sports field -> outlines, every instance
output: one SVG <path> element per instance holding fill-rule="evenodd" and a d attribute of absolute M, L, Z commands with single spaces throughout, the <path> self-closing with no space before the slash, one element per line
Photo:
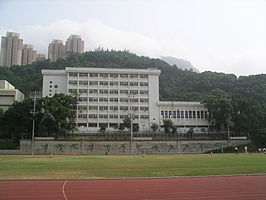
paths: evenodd
<path fill-rule="evenodd" d="M 102 155 L 97 156 L 93 155 L 56 155 L 52 158 L 47 155 L 0 155 L 0 179 L 16 179 L 61 178 L 65 179 L 74 178 L 118 178 L 141 177 L 162 177 L 185 176 L 219 175 L 240 174 L 255 174 L 266 173 L 266 154 L 208 154 L 180 154 L 176 155 L 147 155 L 143 158 L 142 155 L 110 155 L 106 156 Z"/>

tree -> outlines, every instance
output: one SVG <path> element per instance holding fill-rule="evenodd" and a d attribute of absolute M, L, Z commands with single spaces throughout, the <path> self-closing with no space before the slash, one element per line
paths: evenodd
<path fill-rule="evenodd" d="M 152 123 L 151 128 L 153 131 L 153 132 L 157 131 L 159 127 L 157 123 Z"/>
<path fill-rule="evenodd" d="M 131 129 L 131 121 L 133 121 L 129 118 L 127 117 L 123 119 L 124 127 L 126 128 Z"/>
<path fill-rule="evenodd" d="M 108 127 L 108 124 L 104 123 L 100 123 L 99 125 L 100 129 L 100 132 L 105 132 L 107 127 Z"/>
<path fill-rule="evenodd" d="M 229 123 L 229 121 L 228 121 L 232 114 L 233 108 L 232 104 L 229 100 L 225 99 L 224 98 L 219 96 L 209 95 L 209 96 L 205 98 L 202 102 L 204 105 L 208 110 L 208 114 L 207 118 L 210 124 L 210 126 L 214 127 L 215 129 L 219 131 L 224 127 L 226 127 L 227 123 Z"/>
<path fill-rule="evenodd" d="M 140 127 L 139 128 L 139 124 L 133 124 L 133 132 L 138 132 Z"/>
<path fill-rule="evenodd" d="M 122 131 L 126 128 L 125 127 L 124 123 L 120 123 L 118 127 L 119 130 Z"/>
<path fill-rule="evenodd" d="M 163 121 L 165 133 L 169 134 L 172 129 L 173 125 L 173 123 L 171 119 L 164 119 Z"/>
<path fill-rule="evenodd" d="M 76 107 L 77 103 L 77 98 L 69 95 L 60 94 L 56 94 L 52 97 L 45 97 L 39 100 L 39 102 L 44 110 L 47 116 L 55 122 L 56 122 L 56 127 L 58 131 L 59 135 L 63 135 L 67 132 L 74 130 L 75 130 L 76 127 L 74 123 L 75 122 L 76 112 L 74 109 Z"/>

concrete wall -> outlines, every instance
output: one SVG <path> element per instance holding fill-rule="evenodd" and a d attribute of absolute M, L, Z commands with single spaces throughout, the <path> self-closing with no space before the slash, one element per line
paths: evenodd
<path fill-rule="evenodd" d="M 20 154 L 20 150 L 0 150 L 0 155 L 15 155 Z"/>
<path fill-rule="evenodd" d="M 135 141 L 131 144 L 127 141 L 118 141 L 120 142 L 112 141 L 97 142 L 81 141 L 35 141 L 33 145 L 34 154 L 97 154 L 104 154 L 108 151 L 108 154 L 141 154 L 144 152 L 147 154 L 160 154 L 183 153 L 201 153 L 210 151 L 215 149 L 219 149 L 223 148 L 228 147 L 228 141 L 224 140 L 214 141 Z M 20 154 L 31 154 L 32 152 L 31 141 L 21 140 L 20 143 Z M 246 144 L 250 142 L 249 140 L 236 140 L 231 142 L 232 147 L 235 145 Z"/>

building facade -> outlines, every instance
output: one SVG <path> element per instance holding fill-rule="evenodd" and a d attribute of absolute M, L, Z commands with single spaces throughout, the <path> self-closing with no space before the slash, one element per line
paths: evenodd
<path fill-rule="evenodd" d="M 7 110 L 15 101 L 20 102 L 24 100 L 24 94 L 22 93 L 11 84 L 8 81 L 4 80 L 0 80 L 0 109 L 1 107 L 4 111 Z"/>
<path fill-rule="evenodd" d="M 49 42 L 48 51 L 48 59 L 49 59 L 54 62 L 55 61 L 59 59 L 60 58 L 65 58 L 66 56 L 66 49 L 65 45 L 64 45 L 62 40 L 53 40 L 50 44 Z"/>
<path fill-rule="evenodd" d="M 1 48 L 0 65 L 9 67 L 13 65 L 21 65 L 22 55 L 23 44 L 23 40 L 19 38 L 21 34 L 12 32 L 8 32 L 7 31 L 6 36 L 2 36 L 1 43 Z"/>
<path fill-rule="evenodd" d="M 152 123 L 156 123 L 163 127 L 163 119 L 172 119 L 175 125 L 177 125 L 181 132 L 193 127 L 202 131 L 208 127 L 208 122 L 206 118 L 206 109 L 198 102 L 173 102 L 159 101 L 159 76 L 162 71 L 155 69 L 126 69 L 104 68 L 74 68 L 66 67 L 65 70 L 42 70 L 43 78 L 43 96 L 52 97 L 55 93 L 59 93 L 77 95 L 78 100 L 76 120 L 79 131 L 90 132 L 98 131 L 102 123 L 108 126 L 107 130 L 114 131 L 124 119 L 128 117 L 133 119 L 133 124 L 138 124 L 141 131 L 149 131 Z"/>
<path fill-rule="evenodd" d="M 36 52 L 33 48 L 33 45 L 25 44 L 23 47 L 22 54 L 22 58 L 21 65 L 27 65 L 32 64 L 35 60 L 36 62 L 37 50 Z"/>
<path fill-rule="evenodd" d="M 68 52 L 79 53 L 83 53 L 84 51 L 84 41 L 82 40 L 80 35 L 69 35 L 71 36 L 67 39 L 66 44 L 66 51 Z"/>

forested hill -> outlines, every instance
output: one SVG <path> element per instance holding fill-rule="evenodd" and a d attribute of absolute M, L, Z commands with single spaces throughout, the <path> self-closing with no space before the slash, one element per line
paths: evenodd
<path fill-rule="evenodd" d="M 48 60 L 36 62 L 32 65 L 24 66 L 14 66 L 10 68 L 4 67 L 0 67 L 0 79 L 4 79 L 8 81 L 25 94 L 28 95 L 29 91 L 39 90 L 40 92 L 42 85 L 42 80 L 41 69 L 63 69 L 66 67 L 94 67 L 117 68 L 139 68 L 143 69 L 150 68 L 159 68 L 162 72 L 160 76 L 160 100 L 177 100 L 200 101 L 214 90 L 216 89 L 220 89 L 224 91 L 230 96 L 238 96 L 250 98 L 260 101 L 266 101 L 266 75 L 257 75 L 237 78 L 235 75 L 222 73 L 210 72 L 197 73 L 189 71 L 184 71 L 175 67 L 172 67 L 165 62 L 159 59 L 153 59 L 146 57 L 138 56 L 127 51 L 106 51 L 98 49 L 100 50 L 87 52 L 82 54 L 72 54 L 65 60 L 61 59 L 56 62 L 51 62 Z"/>

